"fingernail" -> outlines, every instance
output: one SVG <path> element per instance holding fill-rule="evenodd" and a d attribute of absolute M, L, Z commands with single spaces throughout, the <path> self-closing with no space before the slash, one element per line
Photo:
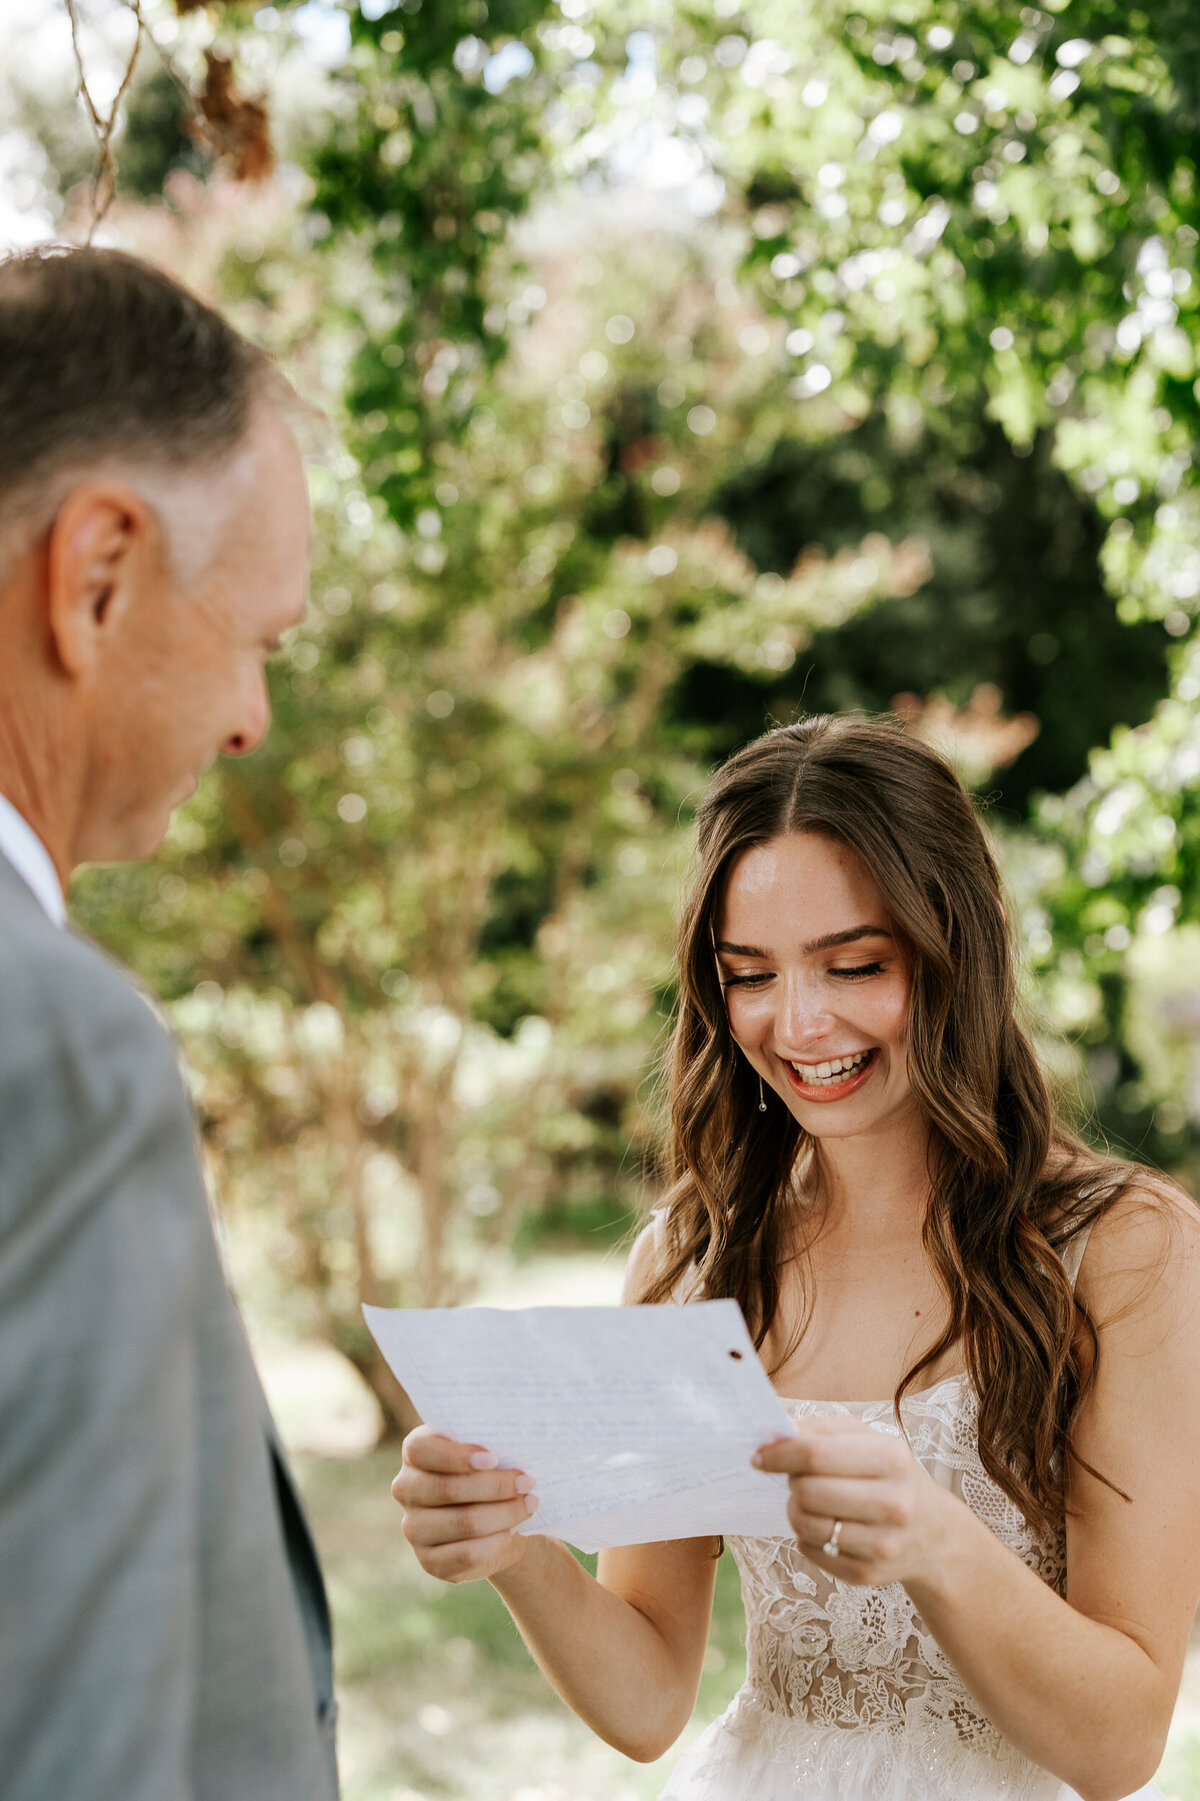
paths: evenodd
<path fill-rule="evenodd" d="M 486 1451 L 471 1453 L 469 1461 L 471 1468 L 478 1470 L 489 1470 L 497 1467 L 498 1459 L 494 1454 Z"/>
<path fill-rule="evenodd" d="M 531 1515 L 536 1512 L 540 1504 L 538 1497 L 534 1494 L 526 1494 L 526 1505 L 527 1513 Z"/>
<path fill-rule="evenodd" d="M 761 1468 L 763 1463 L 763 1457 L 761 1452 L 755 1452 L 750 1459 L 752 1466 L 757 1468 Z"/>
<path fill-rule="evenodd" d="M 518 1494 L 527 1495 L 531 1493 L 536 1487 L 536 1479 L 523 1474 L 517 1480 L 515 1485 Z"/>

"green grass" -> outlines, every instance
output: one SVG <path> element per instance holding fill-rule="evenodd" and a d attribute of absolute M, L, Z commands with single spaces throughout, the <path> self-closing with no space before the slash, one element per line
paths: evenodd
<path fill-rule="evenodd" d="M 662 1788 L 676 1753 L 652 1766 L 638 1766 L 597 1740 L 555 1696 L 530 1659 L 503 1605 L 487 1583 L 446 1586 L 422 1573 L 400 1531 L 400 1513 L 388 1490 L 399 1459 L 396 1451 L 377 1451 L 357 1459 L 299 1457 L 297 1467 L 327 1575 L 335 1622 L 335 1646 L 341 1710 L 340 1741 L 345 1801 L 648 1801 Z M 744 1674 L 744 1627 L 737 1571 L 728 1555 L 721 1560 L 709 1653 L 690 1739 L 727 1704 Z"/>

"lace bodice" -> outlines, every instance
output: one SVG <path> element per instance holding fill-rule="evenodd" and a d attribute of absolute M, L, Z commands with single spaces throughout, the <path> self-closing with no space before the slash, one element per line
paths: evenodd
<path fill-rule="evenodd" d="M 866 1588 L 836 1582 L 804 1558 L 794 1540 L 731 1539 L 730 1546 L 740 1569 L 747 1615 L 749 1684 L 768 1709 L 823 1725 L 913 1727 L 924 1715 L 952 1717 L 960 1740 L 999 1751 L 1000 1735 L 976 1710 L 900 1585 Z M 902 1402 L 903 1419 L 915 1457 L 936 1481 L 958 1494 L 998 1537 L 1060 1593 L 1065 1583 L 1065 1545 L 1061 1531 L 1042 1541 L 1029 1531 L 1021 1514 L 987 1474 L 978 1456 L 975 1397 L 964 1377 L 952 1377 Z M 858 1404 L 799 1401 L 787 1405 L 797 1421 L 817 1414 L 856 1417 L 886 1433 L 900 1433 L 891 1403 Z"/>
<path fill-rule="evenodd" d="M 1073 1791 L 1025 1758 L 984 1715 L 927 1629 L 902 1585 L 861 1587 L 835 1580 L 807 1560 L 792 1539 L 731 1538 L 728 1545 L 739 1566 L 747 1621 L 747 1681 L 730 1707 L 681 1760 L 662 1801 L 1067 1801 Z M 1065 1590 L 1065 1538 L 1061 1529 L 1040 1537 L 984 1469 L 978 1451 L 977 1399 L 966 1376 L 952 1376 L 903 1400 L 900 1411 L 914 1455 L 936 1482 L 958 1495 L 993 1532 L 1059 1594 Z M 784 1401 L 794 1418 L 840 1415 L 861 1419 L 882 1432 L 900 1433 L 891 1400 L 875 1402 Z M 1065 1260 L 1074 1280 L 1084 1247 L 1078 1242 Z"/>
<path fill-rule="evenodd" d="M 966 1801 L 1003 1796 L 1008 1801 L 1057 1801 L 1067 1793 L 1056 1779 L 1027 1762 L 984 1716 L 929 1633 L 902 1585 L 867 1587 L 838 1582 L 806 1559 L 793 1539 L 730 1538 L 729 1547 L 739 1566 L 747 1621 L 747 1682 L 728 1712 L 680 1765 L 664 1796 L 726 1801 L 837 1797 L 852 1801 Z M 1040 1540 L 983 1468 L 978 1452 L 975 1396 L 965 1377 L 954 1376 L 902 1402 L 903 1421 L 915 1456 L 934 1479 L 957 1494 L 1031 1567 L 1061 1593 L 1066 1573 L 1063 1533 Z M 797 1421 L 817 1414 L 856 1417 L 884 1432 L 900 1433 L 892 1402 L 852 1403 L 785 1401 Z"/>
<path fill-rule="evenodd" d="M 821 1728 L 882 1730 L 893 1745 L 877 1745 L 877 1780 L 900 1774 L 896 1765 L 928 1769 L 937 1776 L 919 1792 L 957 1801 L 979 1792 L 981 1764 L 997 1792 L 1031 1798 L 1061 1794 L 1061 1784 L 1027 1763 L 980 1712 L 899 1584 L 869 1588 L 836 1582 L 805 1560 L 794 1541 L 741 1539 L 729 1544 L 740 1570 L 747 1615 L 748 1688 L 767 1716 Z M 975 1396 L 965 1377 L 952 1377 L 902 1402 L 904 1422 L 915 1457 L 935 1480 L 959 1495 L 999 1538 L 1060 1593 L 1065 1585 L 1065 1541 L 1061 1531 L 1040 1540 L 984 1469 L 978 1454 Z M 900 1432 L 891 1402 L 865 1404 L 793 1402 L 787 1410 L 798 1420 L 817 1414 L 856 1416 L 883 1432 Z"/>

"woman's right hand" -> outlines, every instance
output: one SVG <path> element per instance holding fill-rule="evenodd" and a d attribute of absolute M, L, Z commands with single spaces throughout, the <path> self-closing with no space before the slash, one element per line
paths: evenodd
<path fill-rule="evenodd" d="M 499 1470 L 494 1456 L 483 1447 L 446 1439 L 423 1425 L 413 1430 L 404 1440 L 401 1469 L 392 1483 L 392 1493 L 404 1511 L 402 1528 L 425 1572 L 450 1583 L 490 1578 L 522 1561 L 532 1540 L 514 1532 L 538 1507 L 533 1480 L 519 1471 Z"/>

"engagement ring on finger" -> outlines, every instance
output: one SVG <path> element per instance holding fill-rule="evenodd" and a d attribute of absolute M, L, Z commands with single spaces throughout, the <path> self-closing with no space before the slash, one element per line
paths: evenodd
<path fill-rule="evenodd" d="M 843 1526 L 842 1520 L 835 1519 L 829 1538 L 821 1547 L 822 1553 L 831 1557 L 839 1556 L 839 1542 Z"/>

